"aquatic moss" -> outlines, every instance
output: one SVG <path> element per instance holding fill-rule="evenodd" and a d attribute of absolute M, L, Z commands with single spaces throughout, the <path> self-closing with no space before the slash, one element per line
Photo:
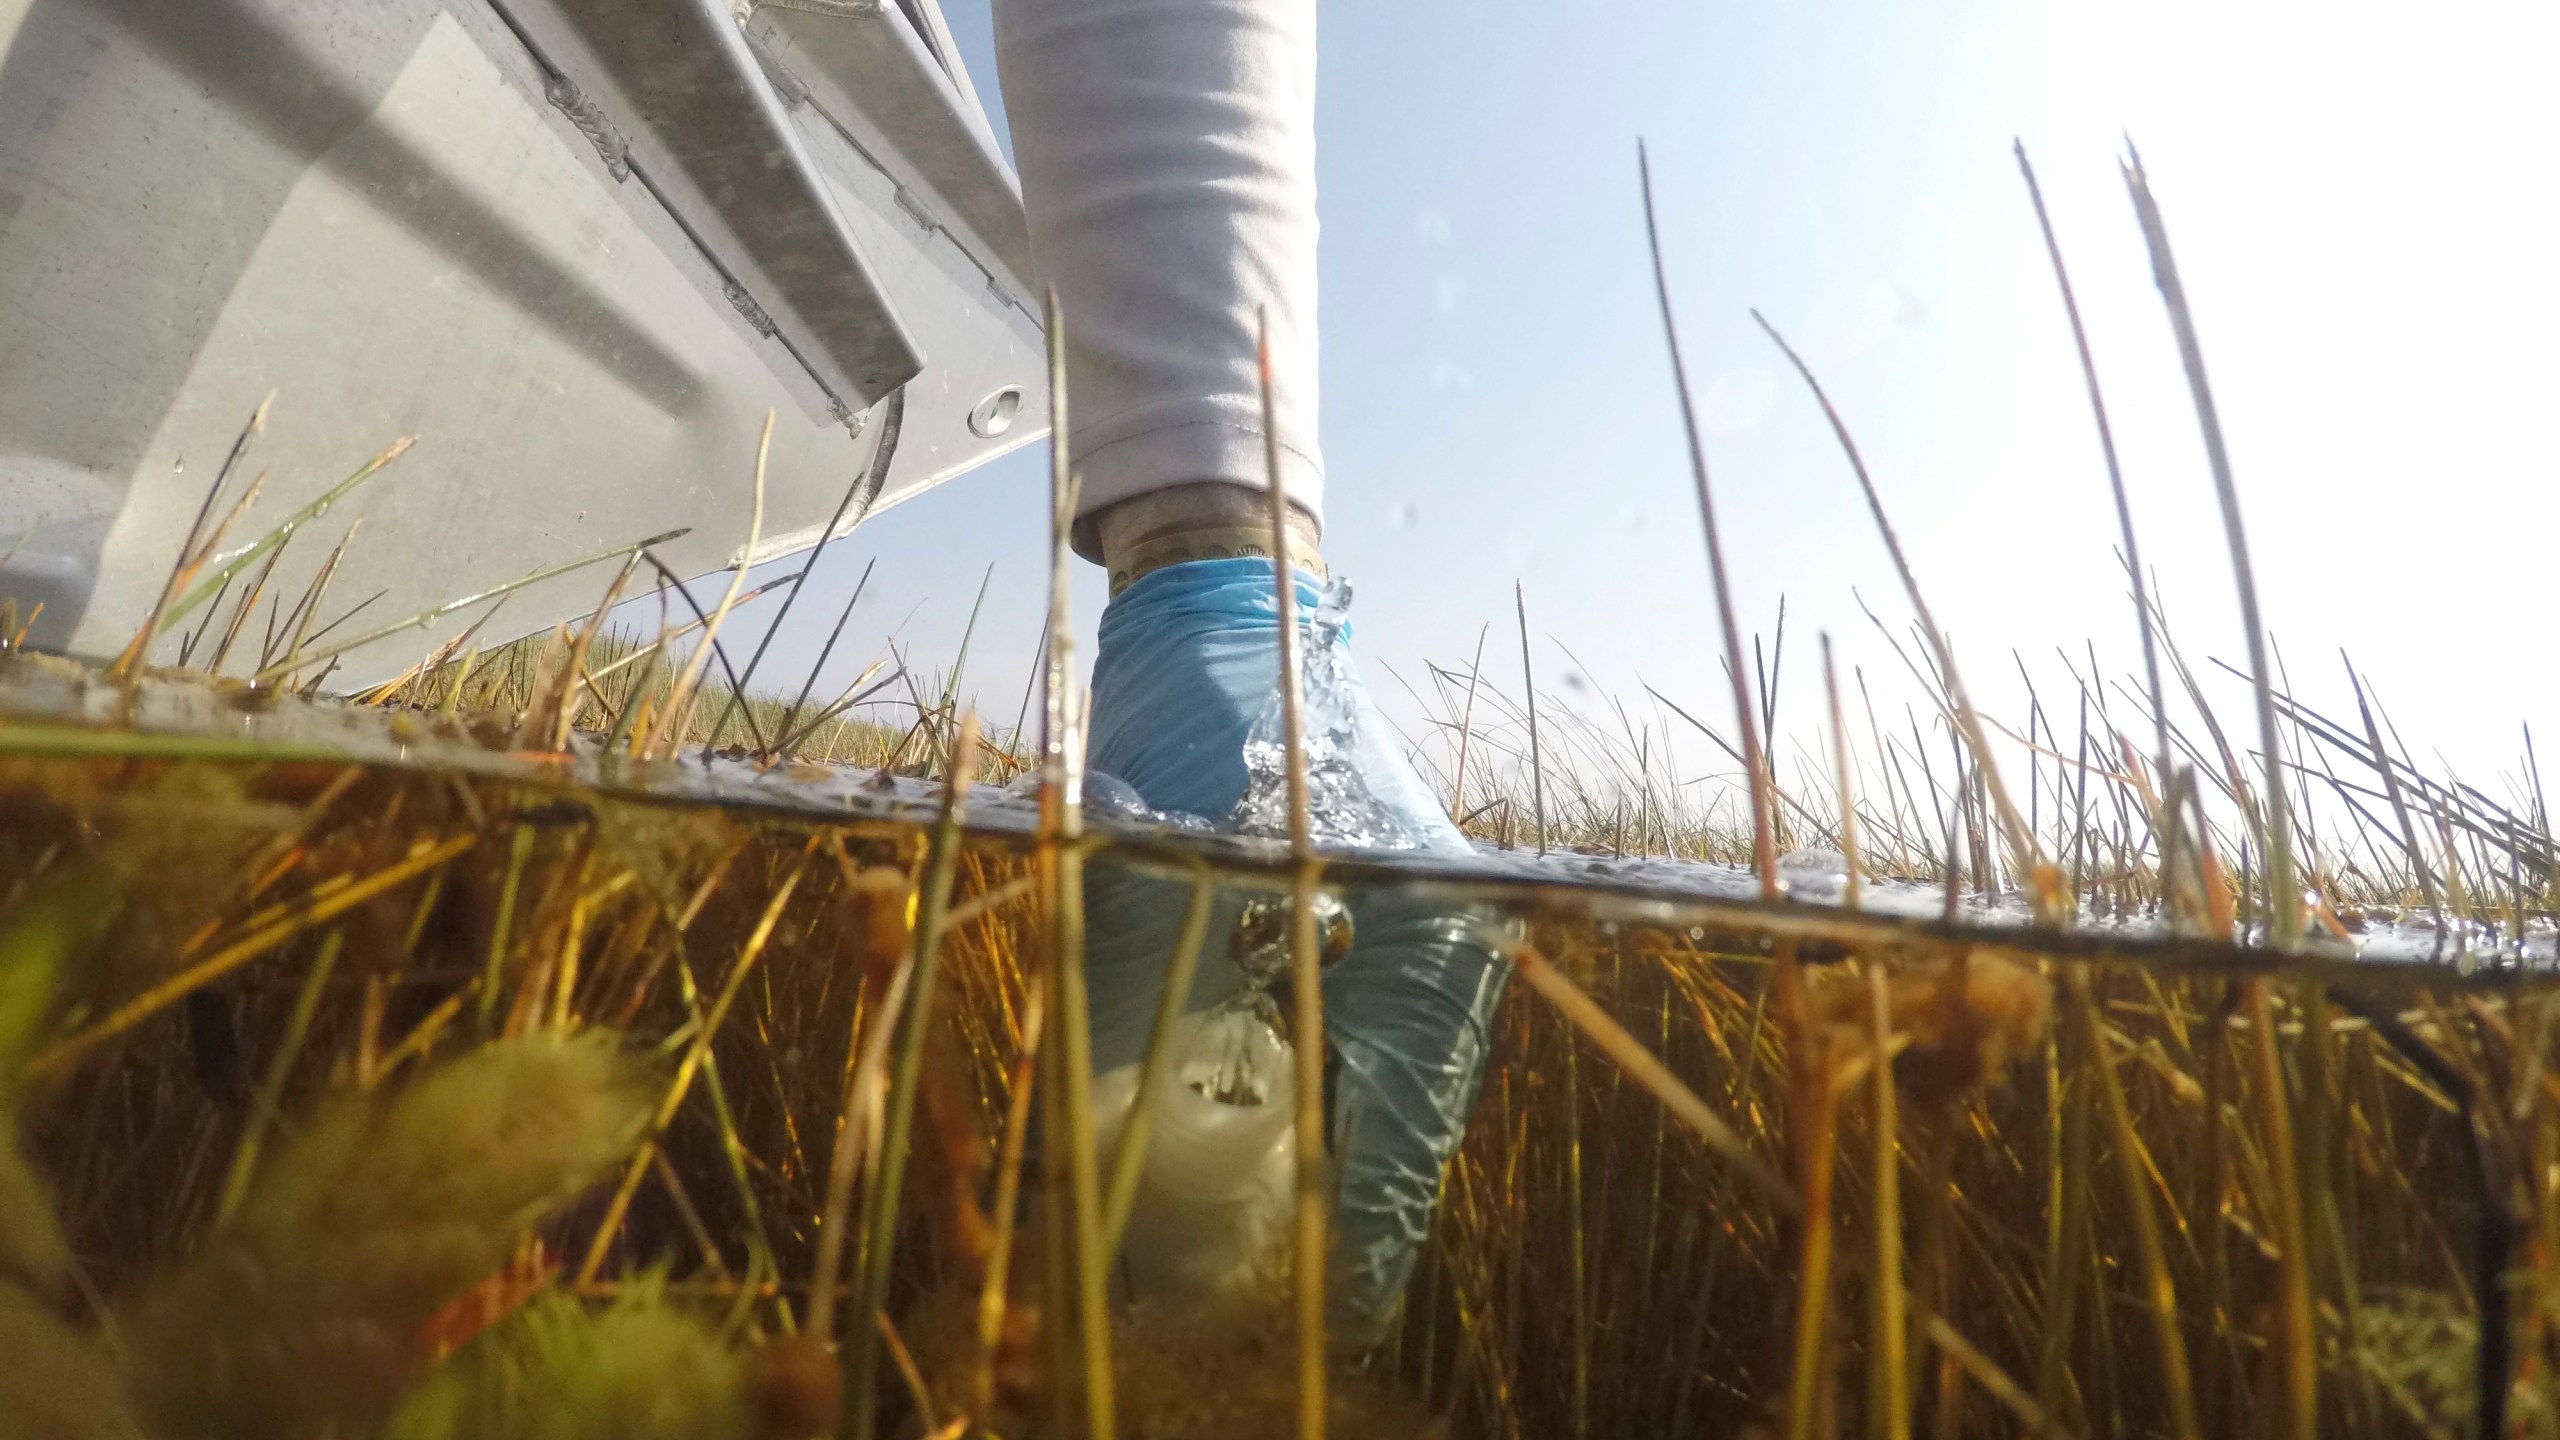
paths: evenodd
<path fill-rule="evenodd" d="M 116 1372 L 93 1337 L 60 1318 L 24 1288 L 0 1281 L 0 1367 L 0 1440 L 123 1440 L 141 1435 L 117 1382 Z"/>
<path fill-rule="evenodd" d="M 430 1358 L 420 1332 L 438 1309 L 501 1267 L 522 1232 L 592 1183 L 633 1141 L 645 1105 L 626 1060 L 608 1039 L 531 1035 L 480 1046 L 390 1097 L 350 1096 L 331 1106 L 255 1180 L 236 1215 L 210 1235 L 194 1259 L 146 1291 L 128 1322 L 129 1377 L 152 1428 L 167 1436 L 282 1436 L 376 1415 Z"/>
<path fill-rule="evenodd" d="M 464 1347 L 405 1396 L 381 1431 L 382 1440 L 743 1440 L 754 1431 L 742 1360 L 707 1325 L 667 1303 L 663 1286 L 647 1278 L 627 1282 L 610 1303 L 597 1310 L 558 1290 L 547 1291 Z"/>

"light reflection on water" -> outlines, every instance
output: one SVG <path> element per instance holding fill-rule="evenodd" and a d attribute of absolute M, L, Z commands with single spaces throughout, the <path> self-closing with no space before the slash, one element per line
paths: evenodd
<path fill-rule="evenodd" d="M 243 698 L 236 689 L 152 677 L 127 694 L 79 666 L 32 657 L 0 663 L 0 713 L 22 721 L 56 721 L 229 743 L 240 749 L 228 758 L 327 758 L 587 786 L 606 794 L 701 802 L 810 817 L 922 826 L 938 818 L 940 784 L 916 777 L 803 764 L 762 766 L 744 757 L 700 755 L 642 766 L 600 757 L 592 737 L 575 737 L 570 766 L 505 753 L 464 738 L 431 715 L 276 697 Z M 1758 884 L 1748 868 L 1688 859 L 1499 847 L 1480 842 L 1466 856 L 1326 844 L 1326 853 L 1433 880 L 1480 886 L 1491 901 L 1526 884 L 1586 887 L 1632 898 L 1747 903 L 1758 899 Z M 2467 922 L 2416 909 L 2351 915 L 2347 939 L 2315 934 L 2306 947 L 2318 955 L 2404 964 L 2440 963 L 2465 971 L 2560 965 L 2560 933 L 2548 916 L 2529 917 L 2520 943 L 2499 923 L 2475 918 Z M 1204 819 L 1153 813 L 1110 777 L 1088 777 L 1086 820 L 1096 833 L 1262 870 L 1286 855 L 1281 841 L 1220 833 Z M 1021 838 L 1037 831 L 1036 784 L 979 787 L 967 800 L 966 823 L 972 831 Z M 1781 887 L 1791 901 L 1837 908 L 1845 891 L 1845 865 L 1830 852 L 1806 850 L 1782 857 Z M 1945 912 L 1945 891 L 1936 884 L 1871 879 L 1862 885 L 1861 910 L 1904 920 L 1938 920 Z M 1953 918 L 1995 939 L 2012 938 L 2033 922 L 2026 898 L 2013 892 L 1963 897 Z M 2095 902 L 2084 904 L 2074 930 L 2134 942 L 2170 934 L 2158 912 L 2108 915 Z"/>

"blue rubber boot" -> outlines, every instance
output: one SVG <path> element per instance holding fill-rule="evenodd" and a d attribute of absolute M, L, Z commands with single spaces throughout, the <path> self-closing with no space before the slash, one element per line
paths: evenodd
<path fill-rule="evenodd" d="M 1354 923 L 1350 947 L 1323 975 L 1329 1089 L 1328 1138 L 1338 1175 L 1329 1293 L 1336 1342 L 1356 1349 L 1383 1336 L 1428 1231 L 1445 1164 L 1457 1148 L 1474 1102 L 1508 965 L 1494 923 L 1474 909 L 1383 885 L 1344 893 Z M 1088 766 L 1127 783 L 1152 809 L 1209 817 L 1240 833 L 1285 834 L 1285 755 L 1279 738 L 1277 617 L 1271 560 L 1235 557 L 1173 565 L 1142 576 L 1117 596 L 1102 616 Z M 1349 663 L 1346 586 L 1326 587 L 1299 571 L 1296 598 L 1303 640 L 1311 819 L 1320 846 L 1465 852 L 1467 843 L 1403 756 Z M 1087 961 L 1097 1073 L 1141 1058 L 1189 888 L 1181 882 L 1139 876 L 1102 858 L 1087 870 Z M 1246 983 L 1225 952 L 1243 896 L 1220 895 L 1187 1011 L 1209 1009 Z"/>

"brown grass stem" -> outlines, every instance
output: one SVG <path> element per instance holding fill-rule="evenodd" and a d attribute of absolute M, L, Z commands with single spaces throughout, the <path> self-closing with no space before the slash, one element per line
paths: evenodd
<path fill-rule="evenodd" d="M 1955 721 L 1975 759 L 1975 767 L 1990 796 L 2003 839 L 2009 847 L 2017 874 L 2035 901 L 2040 921 L 2057 924 L 2062 916 L 2053 909 L 2057 888 L 2038 882 L 2041 860 L 2038 842 L 2008 796 L 1980 716 L 1970 700 L 1959 675 L 1949 641 L 1927 605 L 1913 569 L 1884 508 L 1879 491 L 1846 424 L 1808 365 L 1760 312 L 1752 310 L 1752 317 L 1809 387 L 1850 464 L 1915 613 L 1934 660 Z"/>
<path fill-rule="evenodd" d="M 1834 1405 L 1828 1390 L 1831 1316 L 1833 1240 L 1832 1194 L 1836 1163 L 1835 1128 L 1838 1090 L 1829 1071 L 1827 1048 L 1809 1027 L 1799 1027 L 1789 1041 L 1791 1048 L 1811 1043 L 1817 1050 L 1794 1068 L 1810 1081 L 1800 1086 L 1802 1109 L 1790 1114 L 1791 1130 L 1802 1158 L 1802 1213 L 1796 1218 L 1799 1229 L 1792 1346 L 1785 1418 L 1786 1440 L 1810 1440 L 1828 1428 L 1820 1423 Z"/>
<path fill-rule="evenodd" d="M 474 832 L 418 843 L 407 857 L 368 876 L 349 882 L 325 881 L 302 900 L 284 908 L 272 918 L 112 1010 L 95 1024 L 62 1040 L 33 1057 L 24 1073 L 29 1083 L 58 1075 L 88 1054 L 201 987 L 228 974 L 294 937 L 441 865 L 471 848 L 481 838 Z"/>
<path fill-rule="evenodd" d="M 682 1061 L 651 1119 L 639 1148 L 631 1160 L 599 1224 L 576 1276 L 582 1284 L 598 1275 L 661 1138 L 679 1113 L 694 1081 L 709 1060 L 713 1044 L 750 975 L 754 973 L 781 918 L 803 877 L 818 841 L 814 836 L 775 890 L 745 940 L 710 1008 L 700 1016 Z"/>
<path fill-rule="evenodd" d="M 875 1434 L 878 1416 L 875 1392 L 878 1339 L 874 1324 L 885 1323 L 895 1238 L 941 951 L 960 844 L 964 810 L 977 765 L 977 720 L 974 710 L 960 719 L 960 736 L 945 783 L 941 813 L 931 838 L 909 961 L 913 977 L 902 1016 L 884 1009 L 874 1025 L 897 1026 L 897 1049 L 878 1146 L 877 1176 L 866 1197 L 865 1235 L 857 1297 L 858 1310 L 843 1358 L 847 1434 L 865 1440 Z M 834 1287 L 837 1276 L 822 1272 L 814 1278 L 821 1293 Z M 847 1124 L 844 1142 L 854 1141 L 853 1126 Z"/>
<path fill-rule="evenodd" d="M 658 753 L 671 754 L 682 741 L 690 708 L 724 623 L 738 601 L 761 541 L 766 504 L 768 461 L 776 414 L 769 409 L 762 427 L 755 461 L 750 519 L 746 541 L 733 568 L 728 587 L 704 626 L 703 636 L 667 694 L 658 735 L 653 736 Z"/>
<path fill-rule="evenodd" d="M 1296 1171 L 1292 1258 L 1297 1354 L 1298 1434 L 1305 1440 L 1323 1440 L 1326 1416 L 1325 1331 L 1325 1265 L 1326 1243 L 1322 1092 L 1324 1035 L 1315 894 L 1319 870 L 1313 848 L 1305 742 L 1303 662 L 1277 426 L 1268 310 L 1260 315 L 1257 353 L 1266 461 L 1266 489 L 1273 558 L 1279 670 L 1278 683 L 1285 747 L 1289 842 L 1295 867 L 1291 938 Z"/>
<path fill-rule="evenodd" d="M 254 677 L 256 683 L 274 683 L 292 669 L 333 659 L 393 635 L 430 625 L 446 616 L 486 601 L 502 598 L 533 585 L 677 538 L 686 532 L 679 530 L 605 550 L 541 569 L 513 581 L 441 603 L 433 607 L 298 658 L 265 667 Z"/>
<path fill-rule="evenodd" d="M 1913 1308 L 1923 1318 L 1922 1331 L 1938 1349 L 1929 1399 L 1929 1440 L 1955 1440 L 1961 1432 L 1960 1360 L 1949 1346 L 1942 1344 L 1926 1320 L 1949 1307 L 1953 1288 L 1950 1237 L 1955 1196 L 1954 1177 L 1956 1130 L 1959 1112 L 1943 1104 L 1932 1109 L 1923 1128 L 1918 1217 L 1914 1227 L 1914 1270 L 1920 1297 Z"/>
<path fill-rule="evenodd" d="M 346 931 L 334 927 L 323 938 L 297 992 L 294 1006 L 254 1099 L 225 1177 L 215 1211 L 217 1227 L 236 1212 L 256 1171 L 265 1136 L 277 1118 L 285 1087 L 300 1056 L 323 993 L 342 949 Z"/>
<path fill-rule="evenodd" d="M 600 682 L 633 665 L 645 665 L 673 645 L 703 628 L 709 618 L 697 608 L 695 619 L 662 630 L 646 643 L 638 645 L 601 666 L 590 671 L 587 677 L 591 682 Z M 679 587 L 680 582 L 644 549 L 638 557 L 658 570 L 661 590 Z M 786 576 L 751 589 L 740 597 L 739 604 L 743 606 L 788 583 Z"/>
<path fill-rule="evenodd" d="M 2282 744 L 2273 696 L 2268 644 L 2230 461 L 2194 323 L 2160 212 L 2138 155 L 2129 142 L 2121 168 L 2153 263 L 2154 277 L 2171 320 L 2215 484 L 2238 595 L 2260 731 L 2266 795 L 2265 844 L 2270 937 L 2278 950 L 2297 949 L 2301 938 L 2300 888 L 2296 880 Z"/>
<path fill-rule="evenodd" d="M 775 753 L 786 756 L 795 754 L 803 744 L 846 712 L 868 701 L 883 690 L 910 677 L 903 667 L 886 679 L 873 683 L 879 672 L 889 664 L 889 657 L 878 657 L 863 670 L 838 698 L 813 714 L 775 744 Z"/>
<path fill-rule="evenodd" d="M 839 640 L 852 611 L 862 597 L 877 561 L 876 554 L 865 566 L 812 666 L 804 677 L 802 685 L 777 725 L 777 748 L 787 755 L 792 748 L 790 739 L 795 733 L 795 724 L 817 680 Z M 848 694 L 862 682 L 857 680 L 855 687 L 848 687 Z"/>
<path fill-rule="evenodd" d="M 298 609 L 299 615 L 284 651 L 279 678 L 289 677 L 298 667 L 304 645 L 314 638 L 312 628 L 345 554 L 362 525 L 362 517 L 358 517 L 323 561 Z"/>
<path fill-rule="evenodd" d="M 219 532 L 212 541 L 205 541 L 205 530 L 219 496 L 253 438 L 262 432 L 275 393 L 271 392 L 258 405 L 220 464 L 145 620 L 109 667 L 110 679 L 130 677 L 146 661 L 149 648 L 164 625 L 172 622 L 185 612 L 171 613 L 170 606 L 204 562 L 211 549 L 219 543 Z M 258 487 L 253 484 L 243 500 L 253 497 Z"/>
<path fill-rule="evenodd" d="M 982 1414 L 994 1403 L 994 1372 L 1007 1312 L 1028 1135 L 1046 1018 L 1046 991 L 1042 975 L 1036 970 L 1025 978 L 1021 1015 L 1020 1050 L 1009 1073 L 1007 1105 L 997 1164 L 997 1181 L 992 1212 L 993 1234 L 977 1310 L 977 1350 L 972 1373 L 971 1402 Z"/>
<path fill-rule="evenodd" d="M 1480 630 L 1479 641 L 1470 664 L 1467 698 L 1462 711 L 1451 792 L 1450 813 L 1453 820 L 1459 820 L 1468 813 L 1464 804 L 1464 789 L 1468 756 L 1472 730 L 1472 716 L 1480 677 L 1483 648 L 1490 631 L 1488 621 Z"/>
<path fill-rule="evenodd" d="M 878 995 L 875 1011 L 857 999 L 848 1043 L 851 1047 L 834 1146 L 831 1150 L 820 1230 L 812 1270 L 811 1299 L 804 1328 L 823 1343 L 835 1336 L 834 1310 L 843 1282 L 843 1256 L 857 1174 L 875 1177 L 882 1151 L 876 1142 L 879 1121 L 885 1112 L 886 1074 L 900 1016 L 915 973 L 913 944 Z"/>
<path fill-rule="evenodd" d="M 2148 702 L 2155 725 L 2154 758 L 2160 774 L 2167 774 L 2172 755 L 2154 618 L 2127 489 L 2085 326 L 2042 192 L 2022 140 L 2013 140 L 2013 152 L 2029 194 L 2071 331 L 2108 476 L 2126 569 L 2137 614 Z M 2160 816 L 2163 847 L 2174 852 L 2175 816 Z M 2164 870 L 2177 870 L 2173 853 L 2161 856 Z"/>
<path fill-rule="evenodd" d="M 1049 909 L 1048 973 L 1057 998 L 1059 1035 L 1052 1070 L 1055 1115 L 1063 1124 L 1065 1175 L 1052 1173 L 1049 1214 L 1063 1214 L 1073 1249 L 1051 1254 L 1066 1264 L 1072 1297 L 1089 1440 L 1110 1440 L 1116 1430 L 1115 1378 L 1110 1359 L 1106 1253 L 1102 1246 L 1103 1219 L 1092 1103 L 1090 1015 L 1084 960 L 1082 808 L 1083 718 L 1072 681 L 1073 631 L 1070 609 L 1071 535 L 1080 487 L 1070 459 L 1065 324 L 1054 287 L 1046 301 L 1052 428 L 1049 661 L 1040 805 L 1039 861 Z M 1064 1312 L 1070 1297 L 1052 1291 L 1046 1315 Z"/>
<path fill-rule="evenodd" d="M 1870 958 L 1866 965 L 1870 999 L 1872 1169 L 1874 1242 L 1869 1350 L 1869 1435 L 1876 1440 L 1909 1440 L 1911 1416 L 1901 1226 L 1899 1135 L 1896 1089 L 1890 1060 L 1893 1038 L 1888 979 L 1882 964 Z M 1826 675 L 1831 667 L 1827 635 L 1824 642 Z M 1854 885 L 1857 872 L 1853 858 L 1850 874 Z M 1832 686 L 1836 729 L 1836 683 Z"/>
<path fill-rule="evenodd" d="M 249 589 L 235 605 L 220 640 L 205 667 L 207 674 L 219 674 L 246 621 L 264 592 L 283 553 L 280 545 L 267 555 Z M 220 596 L 228 590 L 230 579 L 226 577 L 222 589 L 217 590 L 214 605 L 208 607 L 208 618 L 217 610 Z"/>
<path fill-rule="evenodd" d="M 872 1330 L 879 1344 L 887 1350 L 917 1411 L 923 1432 L 927 1437 L 940 1437 L 946 1433 L 944 1424 L 938 1417 L 930 1389 L 911 1352 L 900 1336 L 885 1310 L 875 1310 Z M 949 1432 L 954 1440 L 966 1430 L 963 1424 Z"/>
<path fill-rule="evenodd" d="M 849 485 L 806 558 L 790 579 L 789 590 L 749 659 L 748 664 L 705 743 L 705 751 L 716 750 L 731 720 L 745 712 L 753 728 L 753 714 L 742 703 L 745 686 L 751 682 L 771 642 L 780 634 L 809 577 L 833 540 L 857 527 L 881 491 L 903 427 L 906 389 L 902 386 L 882 402 L 882 429 L 875 441 L 871 459 Z M 827 654 L 824 650 L 807 678 L 812 683 Z M 787 719 L 776 732 L 788 732 Z M 844 524 L 848 513 L 853 515 L 852 526 Z M 800 699 L 805 701 L 808 686 L 805 682 Z M 857 584 L 854 594 L 858 598 L 863 585 Z M 759 740 L 760 754 L 768 748 Z"/>
<path fill-rule="evenodd" d="M 178 583 L 182 588 L 217 551 L 236 523 L 255 503 L 262 493 L 268 476 L 267 472 L 261 472 L 242 492 L 211 532 L 196 549 L 194 556 L 187 564 L 184 577 Z M 184 668 L 216 618 L 222 593 L 226 593 L 230 582 L 226 580 L 223 590 L 217 591 L 214 601 L 203 607 L 205 612 L 194 634 L 182 643 L 177 663 L 180 668 Z"/>
<path fill-rule="evenodd" d="M 1923 1326 L 1930 1340 L 1971 1379 L 2018 1420 L 2021 1434 L 2062 1434 L 2058 1420 L 2044 1412 L 2033 1397 L 2027 1393 L 1993 1361 L 1941 1316 L 1930 1312 L 1923 1317 Z"/>
<path fill-rule="evenodd" d="M 2272 1002 L 2272 980 L 2255 978 L 2243 982 L 2244 1000 L 2254 1033 L 2250 1038 L 2260 1093 L 2258 1105 L 2279 1271 L 2277 1351 L 2271 1358 L 2280 1368 L 2284 1432 L 2299 1440 L 2314 1440 L 2318 1432 L 2319 1368 L 2305 1219 L 2300 1187 L 2300 1166 Z"/>
<path fill-rule="evenodd" d="M 1647 684 L 1643 687 L 1651 697 L 1712 742 L 1738 765 L 1744 765 L 1744 751 L 1729 742 L 1719 733 L 1660 691 Z M 1791 812 L 1810 829 L 1819 832 L 1832 828 L 1811 809 L 1772 778 L 1768 779 L 1768 794 L 1773 806 L 1773 828 L 1777 817 L 1775 807 L 1783 806 L 1786 811 Z"/>
<path fill-rule="evenodd" d="M 2360 676 L 2349 662 L 2347 668 L 2374 768 L 2379 772 L 2386 797 L 2397 824 L 2404 853 L 2428 910 L 2434 915 L 2440 935 L 2444 927 L 2443 905 L 2432 870 L 2424 856 L 2394 762 L 2385 748 Z"/>
<path fill-rule="evenodd" d="M 1786 1214 L 1800 1213 L 1804 1207 L 1798 1193 L 1775 1169 L 1753 1152 L 1742 1136 L 1609 1014 L 1533 948 L 1524 944 L 1511 951 L 1519 975 L 1614 1063 L 1665 1106 L 1669 1112 Z"/>
<path fill-rule="evenodd" d="M 1525 706 L 1529 736 L 1536 851 L 1541 855 L 1546 854 L 1548 833 L 1545 800 L 1543 755 L 1538 719 L 1538 708 L 1525 607 L 1525 588 L 1515 579 L 1515 598 L 1522 658 Z"/>
<path fill-rule="evenodd" d="M 2091 1071 L 2096 1077 L 2111 1133 L 2127 1210 L 2131 1217 L 2145 1300 L 2157 1347 L 2158 1377 L 2170 1410 L 2171 1433 L 2178 1440 L 2200 1440 L 2201 1430 L 2180 1313 L 2151 1192 L 2151 1180 L 2138 1127 L 2111 1053 L 2084 967 L 2066 968 L 2066 982 Z"/>
<path fill-rule="evenodd" d="M 1563 1093 L 1566 1160 L 1565 1192 L 1570 1248 L 1568 1275 L 1568 1299 L 1572 1338 L 1570 1432 L 1575 1440 L 1587 1440 L 1590 1430 L 1592 1321 L 1589 1287 L 1589 1241 L 1584 1177 L 1583 1090 L 1579 1075 L 1578 1047 L 1574 1032 L 1568 1027 L 1562 1037 L 1564 1058 Z"/>
<path fill-rule="evenodd" d="M 648 548 L 659 542 L 654 539 L 643 544 L 639 553 L 659 577 L 658 597 L 661 603 L 660 634 L 649 644 L 624 660 L 638 660 L 645 653 L 663 653 L 677 638 L 698 628 L 706 634 L 702 644 L 719 664 L 733 694 L 744 694 L 741 680 L 712 626 L 713 615 L 703 609 L 683 580 Z M 633 755 L 642 754 L 640 736 L 664 731 L 668 723 L 683 720 L 666 709 L 666 702 L 674 698 L 672 681 L 646 705 L 638 694 L 624 708 L 624 716 L 641 715 L 655 730 L 634 727 Z M 664 597 L 671 590 L 695 614 L 695 622 L 670 631 L 665 626 Z M 787 576 L 739 595 L 732 610 L 761 595 L 764 591 L 787 583 Z M 688 725 L 678 724 L 674 743 L 680 744 Z M 611 741 L 603 748 L 610 753 L 616 746 Z M 616 730 L 626 728 L 618 716 Z"/>
<path fill-rule="evenodd" d="M 1740 733 L 1743 767 L 1750 782 L 1753 862 L 1764 900 L 1776 900 L 1780 894 L 1773 814 L 1767 788 L 1768 774 L 1754 703 L 1742 663 L 1742 647 L 1712 498 L 1710 478 L 1678 336 L 1661 244 L 1647 153 L 1639 141 L 1639 174 L 1653 275 L 1700 508 L 1725 657 Z"/>
<path fill-rule="evenodd" d="M 587 673 L 587 657 L 629 581 L 642 562 L 636 549 L 625 561 L 574 640 L 564 663 L 563 680 L 549 699 L 552 713 L 546 719 L 543 749 L 558 751 L 567 749 L 573 721 L 580 707 L 578 691 L 582 684 L 592 692 L 592 678 Z"/>
<path fill-rule="evenodd" d="M 197 581 L 194 587 L 171 604 L 162 623 L 173 624 L 213 597 L 240 571 L 280 549 L 305 524 L 322 516 L 337 502 L 414 447 L 417 436 L 401 438 L 323 494 L 294 513 L 262 537 Z M 244 603 L 244 607 L 255 598 L 254 592 Z"/>
<path fill-rule="evenodd" d="M 1858 803 L 1851 744 L 1846 728 L 1830 637 L 1826 631 L 1819 635 L 1832 744 L 1837 812 L 1836 834 L 1840 842 L 1845 868 L 1843 903 L 1852 912 L 1861 908 L 1864 870 L 1859 831 Z"/>
<path fill-rule="evenodd" d="M 1215 891 L 1205 872 L 1193 885 L 1169 961 L 1134 1092 L 1104 1192 L 1103 1253 L 1117 1256 L 1141 1180 L 1157 1088 L 1162 1083 L 1164 1062 L 1193 983 L 1196 965 L 1208 933 Z"/>

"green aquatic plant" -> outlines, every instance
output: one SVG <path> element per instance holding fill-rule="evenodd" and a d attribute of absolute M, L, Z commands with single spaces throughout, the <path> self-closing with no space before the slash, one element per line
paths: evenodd
<path fill-rule="evenodd" d="M 114 1367 L 95 1337 L 69 1322 L 23 1286 L 0 1282 L 0 1354 L 6 1354 L 7 1375 L 0 1378 L 0 1440 L 138 1440 L 142 1434 L 127 1404 Z"/>
<path fill-rule="evenodd" d="M 669 1304 L 661 1276 L 643 1275 L 621 1284 L 610 1302 L 596 1308 L 558 1289 L 547 1290 L 472 1340 L 407 1393 L 379 1431 L 380 1440 L 746 1440 L 757 1432 L 745 1361 L 707 1323 Z"/>
<path fill-rule="evenodd" d="M 109 1358 L 97 1337 L 68 1318 L 73 1260 L 42 1179 L 28 1163 L 19 1146 L 16 1103 L 22 1064 L 52 1007 L 63 965 L 95 934 L 96 888 L 65 878 L 67 882 L 31 896 L 0 916 L 0 1357 L 0 1440 L 114 1440 L 139 1435 Z"/>
<path fill-rule="evenodd" d="M 424 1330 L 440 1309 L 501 1268 L 524 1233 L 599 1178 L 633 1143 L 646 1106 L 630 1064 L 609 1037 L 536 1034 L 484 1044 L 388 1095 L 351 1095 L 333 1102 L 254 1179 L 237 1211 L 208 1235 L 193 1258 L 143 1291 L 126 1320 L 127 1375 L 150 1426 L 162 1436 L 289 1436 L 372 1419 L 433 1359 Z"/>

